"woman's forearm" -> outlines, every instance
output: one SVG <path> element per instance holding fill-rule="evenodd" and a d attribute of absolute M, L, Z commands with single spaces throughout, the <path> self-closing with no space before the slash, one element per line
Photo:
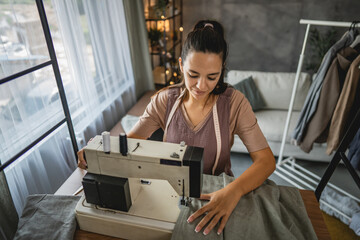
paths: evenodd
<path fill-rule="evenodd" d="M 260 186 L 274 171 L 276 167 L 275 160 L 272 152 L 270 148 L 268 148 L 252 153 L 250 155 L 253 161 L 253 164 L 237 178 L 233 182 L 228 185 L 236 194 L 236 197 L 239 199 L 244 195 Z"/>
<path fill-rule="evenodd" d="M 139 135 L 135 133 L 132 131 L 130 131 L 127 135 L 128 138 L 143 139 L 147 140 L 146 139 L 148 138 Z"/>

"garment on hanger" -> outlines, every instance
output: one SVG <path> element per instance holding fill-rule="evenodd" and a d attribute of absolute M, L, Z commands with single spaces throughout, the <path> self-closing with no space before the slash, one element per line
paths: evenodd
<path fill-rule="evenodd" d="M 307 123 L 309 122 L 316 110 L 320 95 L 320 93 L 323 83 L 324 78 L 329 67 L 331 63 L 336 55 L 338 51 L 350 45 L 354 41 L 355 35 L 353 30 L 349 30 L 349 31 L 345 33 L 343 37 L 330 48 L 325 55 L 322 61 L 321 65 L 313 82 L 310 88 L 303 107 L 301 111 L 300 116 L 297 123 L 295 128 L 292 134 L 292 138 L 293 142 L 297 145 L 302 140 L 305 128 Z"/>
<path fill-rule="evenodd" d="M 345 48 L 340 50 L 336 55 L 325 76 L 319 99 L 319 101 L 317 109 L 313 116 L 305 128 L 304 133 L 303 140 L 299 144 L 300 148 L 305 152 L 309 153 L 312 149 L 312 147 L 314 142 L 321 143 L 326 142 L 328 134 L 328 128 L 342 88 L 346 77 L 347 72 L 352 62 L 360 53 L 355 49 L 350 47 Z"/>
<path fill-rule="evenodd" d="M 360 34 L 358 34 L 353 42 L 350 46 L 350 47 L 355 48 L 359 43 L 360 45 Z"/>
<path fill-rule="evenodd" d="M 350 145 L 348 154 L 348 158 L 355 169 L 360 170 L 360 129 L 359 129 L 356 134 Z"/>
<path fill-rule="evenodd" d="M 347 73 L 343 88 L 342 90 L 332 118 L 329 130 L 329 134 L 327 140 L 327 148 L 326 153 L 330 155 L 333 151 L 337 149 L 339 145 L 345 134 L 346 129 L 349 125 L 354 116 L 351 110 L 355 99 L 359 81 L 360 75 L 360 71 L 359 67 L 360 63 L 360 56 L 358 56 L 352 63 Z"/>

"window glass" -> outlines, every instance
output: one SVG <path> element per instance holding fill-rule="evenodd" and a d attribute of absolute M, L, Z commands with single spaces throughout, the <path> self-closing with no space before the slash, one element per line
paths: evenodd
<path fill-rule="evenodd" d="M 40 136 L 47 131 L 64 118 L 63 110 L 53 71 L 51 65 L 24 76 L 0 85 L 0 158 L 3 162 L 17 153 L 21 149 L 25 147 Z"/>
<path fill-rule="evenodd" d="M 35 1 L 26 0 L 18 1 L 15 0 L 11 1 L 1 1 L 0 4 L 0 79 L 4 78 L 21 71 L 47 61 L 50 60 L 47 47 Z"/>

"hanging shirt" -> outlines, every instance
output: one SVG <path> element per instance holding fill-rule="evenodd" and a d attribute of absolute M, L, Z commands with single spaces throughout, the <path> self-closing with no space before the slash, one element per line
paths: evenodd
<path fill-rule="evenodd" d="M 295 140 L 296 145 L 302 141 L 303 136 L 305 127 L 312 117 L 316 111 L 319 99 L 320 93 L 325 75 L 331 63 L 339 50 L 350 45 L 354 40 L 354 33 L 351 29 L 350 31 L 345 33 L 345 35 L 328 50 L 323 59 L 321 65 L 313 82 L 310 88 L 303 107 L 301 111 L 300 116 L 297 123 L 295 128 L 292 134 L 292 139 Z"/>
<path fill-rule="evenodd" d="M 249 152 L 253 152 L 261 150 L 268 147 L 267 142 L 258 125 L 250 104 L 243 94 L 232 88 L 228 87 L 224 93 L 219 94 L 216 102 L 219 119 L 219 123 L 221 135 L 221 142 L 220 159 L 214 174 L 218 175 L 223 172 L 232 176 L 230 158 L 230 151 L 234 141 L 234 135 L 237 134 L 244 144 Z M 214 124 L 212 110 L 197 126 L 193 126 L 187 115 L 182 102 L 175 112 L 167 131 L 166 140 L 171 142 L 178 143 L 184 140 L 187 145 L 200 147 L 204 147 L 204 173 L 212 174 L 212 168 L 215 161 L 217 150 L 216 139 L 214 131 Z M 176 100 L 181 93 L 180 88 L 169 88 L 154 95 L 151 100 L 144 113 L 136 124 L 133 129 L 137 134 L 144 137 L 148 137 L 159 128 L 165 129 L 167 118 Z"/>
<path fill-rule="evenodd" d="M 313 116 L 307 125 L 304 131 L 304 136 L 302 141 L 299 145 L 302 150 L 308 153 L 312 150 L 313 142 L 321 143 L 326 142 L 328 134 L 328 128 L 342 88 L 344 83 L 347 72 L 353 60 L 359 55 L 358 51 L 350 47 L 346 47 L 338 52 L 335 58 L 329 68 L 324 79 L 323 85 L 321 92 L 317 109 Z"/>
<path fill-rule="evenodd" d="M 330 124 L 329 133 L 327 141 L 327 148 L 326 153 L 330 155 L 333 151 L 337 149 L 341 141 L 344 136 L 346 131 L 354 116 L 354 113 L 351 111 L 354 101 L 360 79 L 360 68 L 359 70 L 360 62 L 360 54 L 352 63 L 350 67 L 346 76 L 345 82 L 338 101 Z"/>

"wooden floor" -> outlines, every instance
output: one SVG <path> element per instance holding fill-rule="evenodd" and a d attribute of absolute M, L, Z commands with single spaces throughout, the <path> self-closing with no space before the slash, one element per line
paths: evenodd
<path fill-rule="evenodd" d="M 330 236 L 332 240 L 360 240 L 360 236 L 357 236 L 353 230 L 349 228 L 349 226 L 345 224 L 338 219 L 325 213 L 322 211 L 323 216 L 329 232 Z"/>
<path fill-rule="evenodd" d="M 331 239 L 321 211 L 319 207 L 319 204 L 317 200 L 313 191 L 309 190 L 299 190 L 300 193 L 304 202 L 305 207 L 314 229 L 319 240 L 322 239 Z"/>

